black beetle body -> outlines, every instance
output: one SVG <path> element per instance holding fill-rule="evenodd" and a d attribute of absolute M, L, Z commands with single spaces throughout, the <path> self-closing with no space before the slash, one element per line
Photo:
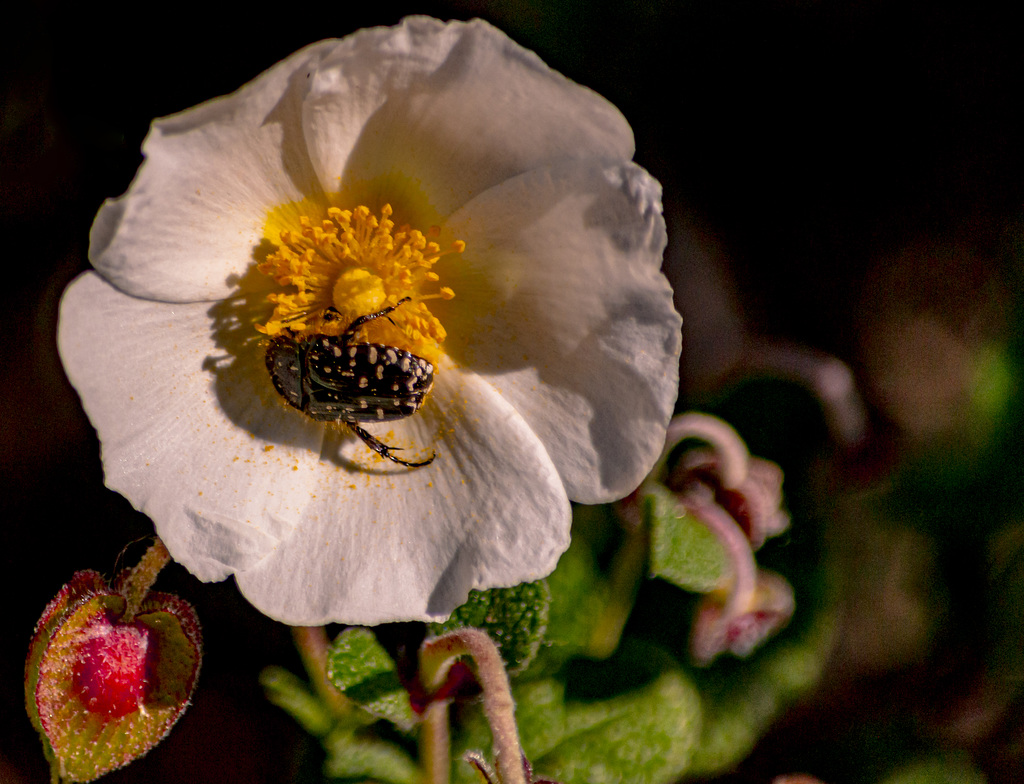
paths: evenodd
<path fill-rule="evenodd" d="M 287 333 L 273 337 L 266 350 L 265 362 L 275 388 L 288 403 L 316 421 L 343 422 L 369 447 L 385 458 L 408 467 L 420 467 L 430 463 L 435 455 L 418 462 L 407 461 L 392 455 L 400 448 L 387 446 L 361 427 L 358 423 L 391 421 L 406 418 L 418 411 L 432 387 L 434 366 L 428 360 L 397 347 L 372 343 L 352 343 L 355 333 L 365 323 L 387 315 L 409 299 L 407 298 L 383 310 L 357 318 L 339 335 L 314 334 L 299 338 Z M 337 319 L 337 311 L 331 308 L 326 313 Z"/>

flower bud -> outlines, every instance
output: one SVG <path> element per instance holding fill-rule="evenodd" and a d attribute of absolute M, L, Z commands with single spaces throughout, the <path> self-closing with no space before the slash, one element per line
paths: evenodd
<path fill-rule="evenodd" d="M 196 682 L 201 658 L 201 632 L 193 608 L 171 594 L 148 592 L 130 615 L 131 578 L 119 582 L 124 593 L 111 589 L 100 574 L 90 570 L 76 573 L 49 604 L 35 629 L 26 666 L 25 691 L 27 712 L 43 739 L 44 749 L 55 778 L 67 781 L 91 781 L 145 754 L 165 737 L 187 706 Z"/>

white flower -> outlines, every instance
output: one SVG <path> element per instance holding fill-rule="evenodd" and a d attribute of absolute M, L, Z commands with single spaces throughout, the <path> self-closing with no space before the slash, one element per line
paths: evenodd
<path fill-rule="evenodd" d="M 143 148 L 146 159 L 126 195 L 104 204 L 92 228 L 90 258 L 96 269 L 72 283 L 62 302 L 59 344 L 65 366 L 101 439 L 106 483 L 151 517 L 173 557 L 205 581 L 234 575 L 246 598 L 268 615 L 293 624 L 365 623 L 446 616 L 472 589 L 514 584 L 549 573 L 569 541 L 569 499 L 592 503 L 616 499 L 635 487 L 659 455 L 676 393 L 681 324 L 659 266 L 666 241 L 658 184 L 632 162 L 631 128 L 609 102 L 559 75 L 489 25 L 410 18 L 394 29 L 372 29 L 306 47 L 233 94 L 155 122 Z M 371 452 L 343 423 L 315 421 L 278 395 L 265 364 L 269 337 L 339 332 L 353 319 L 407 298 L 411 300 L 367 326 L 358 339 L 406 350 L 435 364 L 434 386 L 418 413 L 366 429 L 410 460 L 437 455 L 426 468 L 402 467 Z"/>

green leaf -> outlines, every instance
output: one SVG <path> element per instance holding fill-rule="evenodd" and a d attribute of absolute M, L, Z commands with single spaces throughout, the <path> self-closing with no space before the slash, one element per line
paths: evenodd
<path fill-rule="evenodd" d="M 546 678 L 519 685 L 514 690 L 516 705 L 516 716 L 522 746 L 531 760 L 538 759 L 555 748 L 566 738 L 566 721 L 565 684 L 555 678 Z"/>
<path fill-rule="evenodd" d="M 562 556 L 555 571 L 547 579 L 551 597 L 546 638 L 530 671 L 529 675 L 553 674 L 571 657 L 585 653 L 590 646 L 595 629 L 601 621 L 610 598 L 608 582 L 601 573 L 589 544 L 582 536 L 576 536 L 575 529 L 570 547 Z"/>
<path fill-rule="evenodd" d="M 431 625 L 431 631 L 438 636 L 458 628 L 478 628 L 486 632 L 497 645 L 510 675 L 520 672 L 532 662 L 544 637 L 547 626 L 550 593 L 546 582 L 542 580 L 510 587 L 470 592 L 468 601 L 454 611 L 447 622 Z"/>
<path fill-rule="evenodd" d="M 334 718 L 329 710 L 299 677 L 281 667 L 269 666 L 260 673 L 259 679 L 269 701 L 289 714 L 308 733 L 317 737 L 324 737 L 334 725 Z"/>
<path fill-rule="evenodd" d="M 880 784 L 985 784 L 987 778 L 972 766 L 966 755 L 952 755 L 944 758 L 919 761 L 907 765 L 886 777 Z"/>
<path fill-rule="evenodd" d="M 705 703 L 701 738 L 689 772 L 691 776 L 711 776 L 733 766 L 748 755 L 767 728 L 791 702 L 817 681 L 828 650 L 832 627 L 830 614 L 821 609 L 816 618 L 798 633 L 775 641 L 747 660 L 722 660 L 713 667 L 694 674 Z"/>
<path fill-rule="evenodd" d="M 727 568 L 727 561 L 723 547 L 712 532 L 699 520 L 685 511 L 677 501 L 674 494 L 663 486 L 655 483 L 649 483 L 643 487 L 645 508 L 651 531 L 651 545 L 650 566 L 652 574 L 666 580 L 683 589 L 703 593 L 713 590 L 719 583 Z"/>
<path fill-rule="evenodd" d="M 633 784 L 667 784 L 687 771 L 700 733 L 701 703 L 694 685 L 661 650 L 631 641 L 611 661 L 576 660 L 572 671 L 586 670 L 581 680 L 595 684 L 610 696 L 581 696 L 557 678 L 545 678 L 515 685 L 516 717 L 523 749 L 538 776 L 567 784 L 596 784 L 626 782 Z M 490 734 L 481 714 L 476 713 L 464 723 L 456 745 L 461 749 L 480 749 L 490 759 Z M 467 765 L 456 765 L 453 772 L 459 784 L 479 784 L 475 772 Z"/>
<path fill-rule="evenodd" d="M 398 746 L 383 741 L 357 737 L 349 731 L 333 733 L 323 744 L 328 756 L 324 765 L 325 772 L 330 778 L 378 781 L 390 784 L 416 784 L 420 779 L 420 771 L 408 754 Z"/>
<path fill-rule="evenodd" d="M 700 732 L 700 700 L 695 687 L 678 671 L 669 671 L 645 687 L 610 699 L 591 702 L 568 702 L 565 707 L 563 740 L 548 752 L 531 757 L 538 775 L 568 784 L 610 784 L 626 781 L 636 784 L 661 784 L 674 780 L 687 770 Z"/>
<path fill-rule="evenodd" d="M 327 673 L 331 683 L 348 697 L 373 715 L 388 720 L 404 730 L 409 730 L 417 722 L 409 701 L 409 696 L 399 679 L 396 664 L 369 629 L 353 627 L 345 630 L 336 638 L 329 651 Z"/>

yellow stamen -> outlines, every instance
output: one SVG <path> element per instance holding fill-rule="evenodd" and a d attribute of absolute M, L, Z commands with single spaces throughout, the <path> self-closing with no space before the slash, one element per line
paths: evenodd
<path fill-rule="evenodd" d="M 280 230 L 276 251 L 257 267 L 282 286 L 294 287 L 294 291 L 272 293 L 267 298 L 276 305 L 270 320 L 255 329 L 272 337 L 286 329 L 299 336 L 315 332 L 338 333 L 359 317 L 398 303 L 408 297 L 410 301 L 390 314 L 387 319 L 375 319 L 365 326 L 359 339 L 400 347 L 437 364 L 446 332 L 425 303 L 430 300 L 454 298 L 451 287 L 437 286 L 440 277 L 432 268 L 443 255 L 463 252 L 466 243 L 457 240 L 444 252 L 435 240 L 440 234 L 439 227 L 430 227 L 426 234 L 407 226 L 395 227 L 391 205 L 383 205 L 379 218 L 362 204 L 351 210 L 329 207 L 326 220 L 315 220 L 302 214 L 286 228 Z M 339 312 L 339 319 L 323 320 L 324 312 L 332 306 Z"/>

